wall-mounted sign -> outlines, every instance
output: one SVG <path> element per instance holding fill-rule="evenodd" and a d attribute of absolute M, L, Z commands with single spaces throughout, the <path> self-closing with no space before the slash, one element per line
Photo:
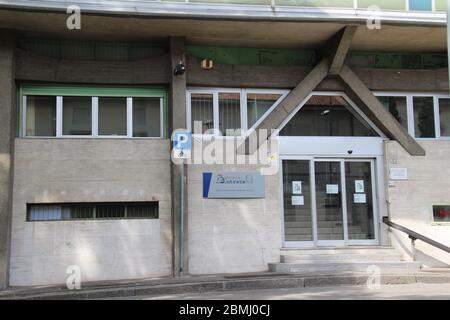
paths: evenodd
<path fill-rule="evenodd" d="M 191 133 L 187 131 L 183 132 L 174 132 L 173 139 L 173 154 L 174 158 L 181 159 L 190 159 L 191 157 Z"/>
<path fill-rule="evenodd" d="M 339 185 L 335 184 L 327 184 L 326 187 L 326 193 L 329 194 L 339 194 Z"/>
<path fill-rule="evenodd" d="M 292 193 L 295 194 L 302 194 L 302 181 L 292 181 Z"/>
<path fill-rule="evenodd" d="M 390 168 L 390 179 L 393 180 L 408 180 L 408 172 L 407 168 Z"/>
<path fill-rule="evenodd" d="M 362 194 L 358 193 L 360 194 L 354 194 L 354 203 L 357 204 L 364 204 L 368 201 L 367 200 L 366 194 Z"/>
<path fill-rule="evenodd" d="M 203 198 L 229 199 L 238 198 L 265 198 L 265 184 L 264 177 L 258 172 L 203 172 Z"/>
<path fill-rule="evenodd" d="M 291 201 L 292 201 L 292 205 L 295 206 L 303 206 L 304 204 L 304 196 L 292 196 Z"/>
<path fill-rule="evenodd" d="M 355 193 L 364 193 L 364 180 L 355 180 Z"/>

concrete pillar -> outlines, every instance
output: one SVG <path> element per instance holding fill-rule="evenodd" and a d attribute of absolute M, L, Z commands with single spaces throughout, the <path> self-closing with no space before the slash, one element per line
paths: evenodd
<path fill-rule="evenodd" d="M 184 247 L 183 253 L 184 269 L 180 271 L 181 267 L 180 258 L 181 243 L 180 238 L 181 230 L 180 226 L 181 216 L 181 183 L 187 182 L 187 174 L 186 165 L 183 167 L 172 163 L 171 168 L 172 209 L 173 217 L 172 225 L 173 227 L 173 272 L 176 277 L 187 273 L 188 261 L 188 240 L 187 227 L 188 223 L 187 206 L 187 189 L 185 183 L 184 192 L 184 221 L 183 225 L 184 231 L 184 239 L 183 243 Z M 185 64 L 185 39 L 181 37 L 172 37 L 170 40 L 171 64 L 171 70 L 172 76 L 171 80 L 170 101 L 170 135 L 173 130 L 186 128 L 186 74 L 174 76 L 173 72 L 177 64 L 181 62 Z M 184 182 L 182 182 L 182 175 L 184 175 Z"/>
<path fill-rule="evenodd" d="M 10 30 L 0 30 L 0 289 L 5 289 L 8 285 L 8 277 L 10 246 L 10 236 L 12 197 L 12 165 L 13 145 L 15 134 L 15 108 L 16 102 L 15 95 L 14 72 L 14 52 L 15 42 L 13 34 Z"/>

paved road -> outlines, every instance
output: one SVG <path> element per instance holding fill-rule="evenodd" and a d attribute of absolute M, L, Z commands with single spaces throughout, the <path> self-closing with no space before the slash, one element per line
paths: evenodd
<path fill-rule="evenodd" d="M 379 289 L 369 289 L 365 286 L 333 287 L 311 288 L 283 289 L 258 290 L 248 291 L 241 291 L 221 293 L 190 294 L 174 295 L 169 295 L 154 297 L 141 297 L 138 299 L 147 300 L 175 300 L 179 299 L 194 300 L 198 299 L 211 300 L 225 300 L 229 299 L 242 300 L 254 299 L 263 300 L 287 300 L 310 299 L 339 299 L 341 300 L 350 299 L 441 299 L 450 300 L 450 284 L 410 284 L 406 285 L 391 285 L 383 286 Z"/>

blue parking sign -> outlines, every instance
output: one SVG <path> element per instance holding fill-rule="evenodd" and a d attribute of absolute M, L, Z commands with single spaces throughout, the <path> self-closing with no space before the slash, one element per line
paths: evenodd
<path fill-rule="evenodd" d="M 191 152 L 191 139 L 192 141 L 191 133 L 187 131 L 183 131 L 185 132 L 175 132 L 173 136 L 173 149 L 175 157 L 180 158 L 190 158 Z"/>

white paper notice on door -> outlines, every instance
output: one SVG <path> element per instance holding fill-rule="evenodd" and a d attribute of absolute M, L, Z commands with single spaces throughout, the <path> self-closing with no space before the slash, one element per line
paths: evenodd
<path fill-rule="evenodd" d="M 354 203 L 357 204 L 365 204 L 367 201 L 366 194 L 354 194 Z"/>
<path fill-rule="evenodd" d="M 292 201 L 292 205 L 295 206 L 303 206 L 304 204 L 304 196 L 292 196 L 291 201 Z"/>
<path fill-rule="evenodd" d="M 292 193 L 295 194 L 302 194 L 302 181 L 292 181 Z"/>
<path fill-rule="evenodd" d="M 364 180 L 355 180 L 355 192 L 358 193 L 364 193 Z"/>
<path fill-rule="evenodd" d="M 329 194 L 339 194 L 339 185 L 335 184 L 327 184 L 326 187 L 326 193 Z"/>

